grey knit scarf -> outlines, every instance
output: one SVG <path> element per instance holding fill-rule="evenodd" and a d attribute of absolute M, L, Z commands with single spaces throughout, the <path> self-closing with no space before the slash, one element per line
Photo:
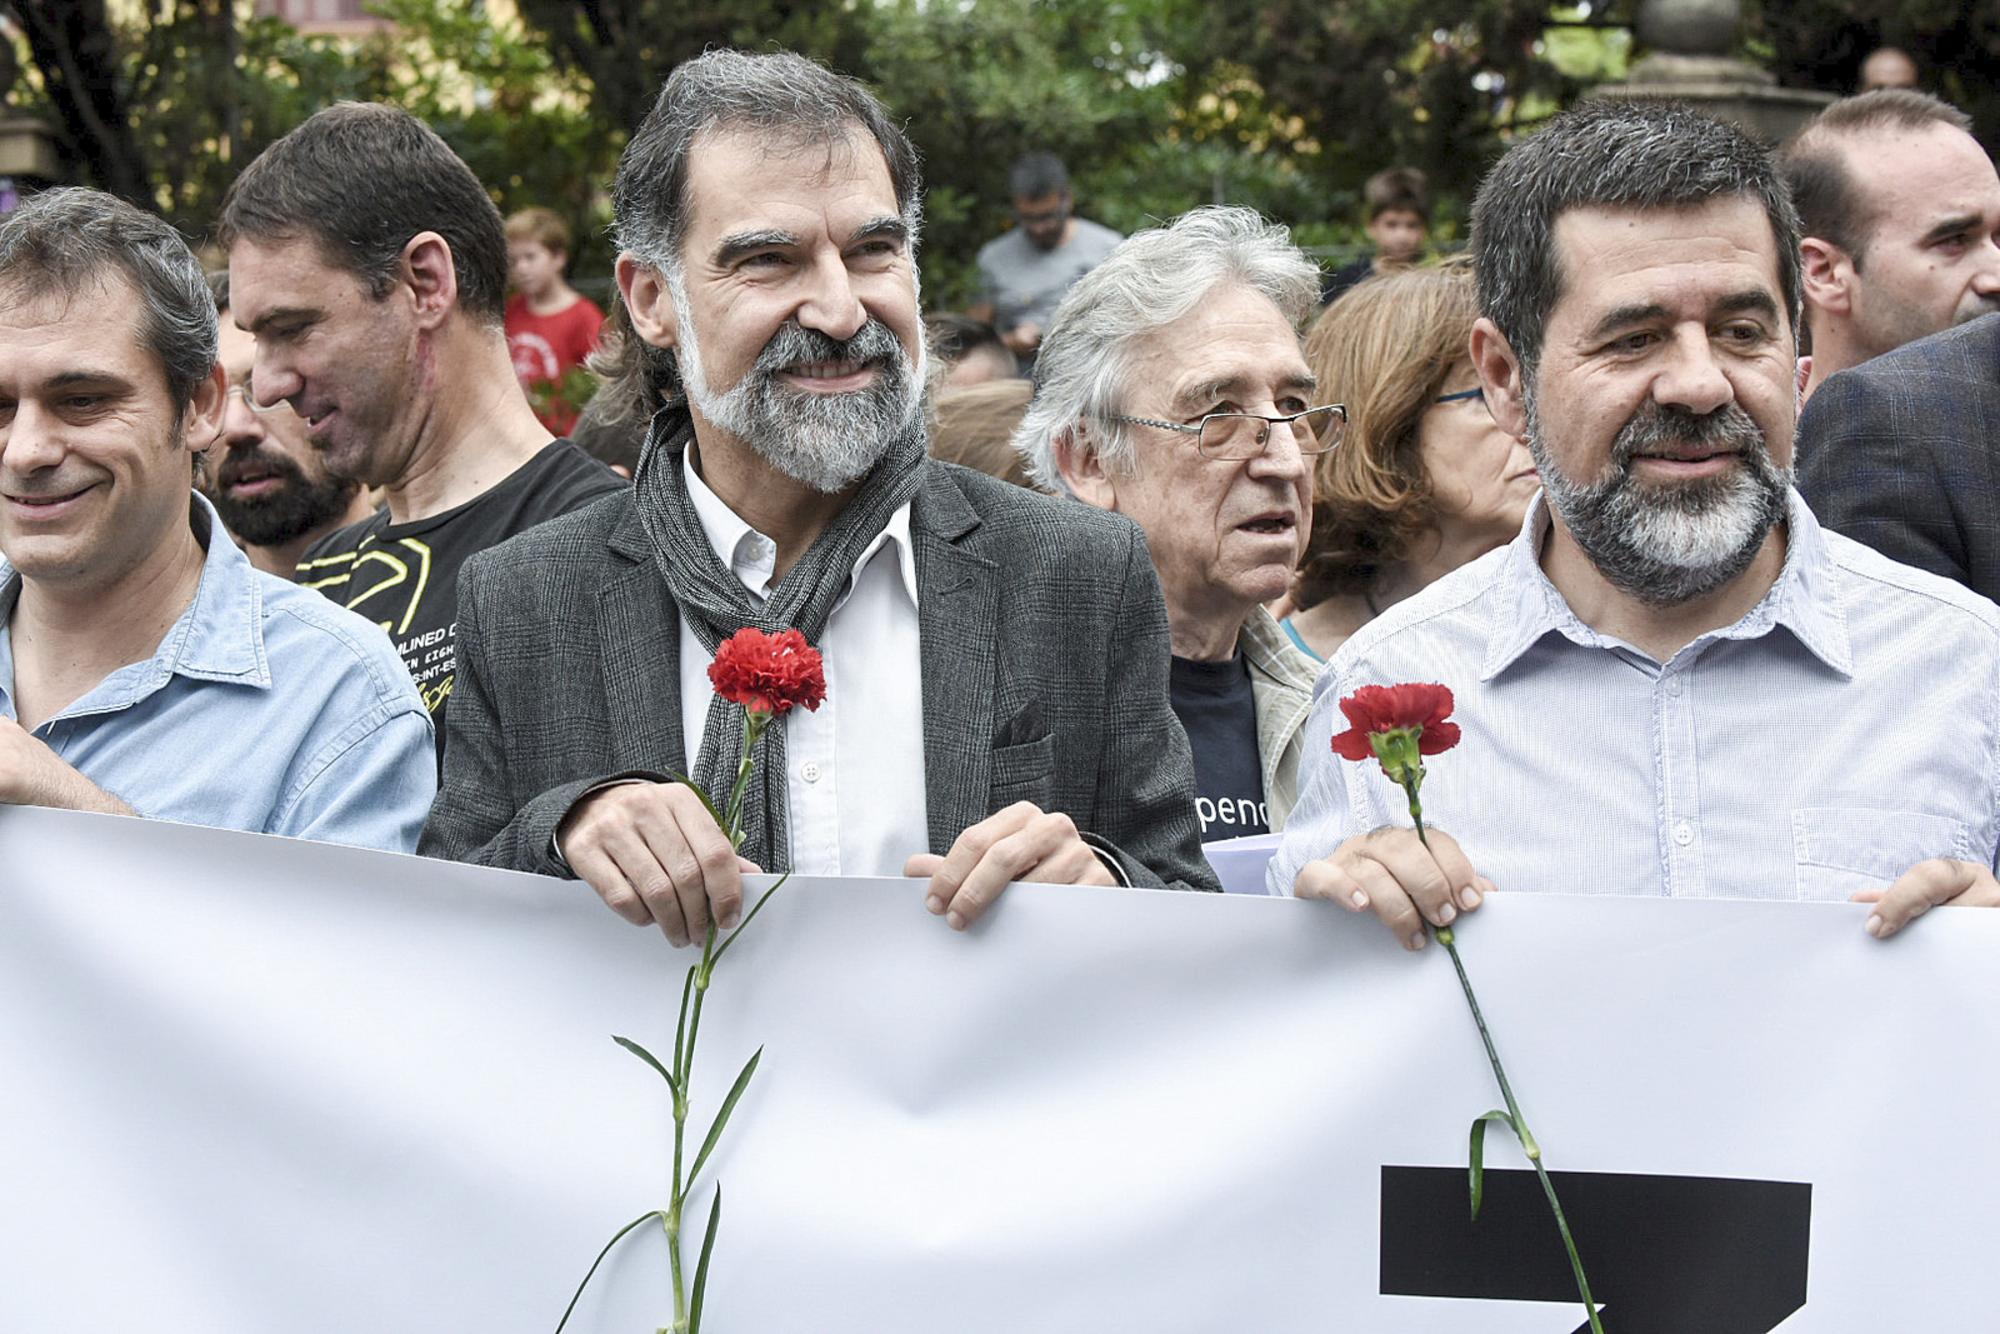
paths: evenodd
<path fill-rule="evenodd" d="M 637 511 L 652 546 L 655 562 L 680 613 L 710 654 L 739 629 L 752 625 L 771 634 L 795 627 L 817 648 L 857 560 L 898 508 L 916 495 L 926 451 L 922 428 L 903 433 L 862 481 L 854 497 L 759 605 L 740 579 L 713 551 L 685 485 L 682 458 L 694 432 L 685 406 L 674 405 L 654 416 L 634 480 Z M 785 727 L 775 725 L 766 732 L 744 800 L 742 853 L 767 871 L 789 871 L 791 858 L 787 811 Z M 718 696 L 711 699 L 691 777 L 720 805 L 731 791 L 743 742 L 743 710 Z"/>

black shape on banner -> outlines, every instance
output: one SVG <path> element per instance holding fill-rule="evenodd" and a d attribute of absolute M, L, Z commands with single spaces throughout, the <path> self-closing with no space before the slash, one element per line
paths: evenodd
<path fill-rule="evenodd" d="M 1577 1172 L 1551 1172 L 1608 1334 L 1767 1334 L 1806 1304 L 1812 1187 L 1809 1183 Z M 1541 1186 L 1532 1170 L 1486 1171 L 1481 1218 L 1471 1221 L 1466 1169 L 1384 1166 L 1381 1175 L 1380 1291 L 1383 1295 L 1579 1303 L 1574 1277 Z M 1590 1334 L 1587 1320 L 1573 1334 Z"/>

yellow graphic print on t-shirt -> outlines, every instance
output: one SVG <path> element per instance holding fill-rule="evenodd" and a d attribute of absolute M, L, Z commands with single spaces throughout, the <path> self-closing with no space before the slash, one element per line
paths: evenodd
<path fill-rule="evenodd" d="M 405 537 L 393 544 L 406 554 L 370 545 L 357 551 L 332 555 L 303 563 L 299 568 L 302 585 L 324 592 L 331 587 L 347 584 L 344 607 L 375 618 L 378 626 L 393 635 L 407 634 L 431 578 L 432 548 L 418 539 Z M 407 590 L 390 603 L 390 615 L 382 619 L 382 608 L 364 606 L 384 594 L 399 588 Z M 357 583 L 370 576 L 372 564 L 385 567 L 374 573 L 374 581 L 356 591 Z"/>

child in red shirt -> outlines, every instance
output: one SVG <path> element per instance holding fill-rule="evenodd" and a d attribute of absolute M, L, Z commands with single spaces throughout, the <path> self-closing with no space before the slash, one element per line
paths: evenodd
<path fill-rule="evenodd" d="M 564 277 L 570 241 L 569 230 L 561 218 L 550 209 L 535 207 L 512 214 L 505 223 L 511 281 L 515 291 L 505 305 L 505 330 L 514 368 L 541 421 L 554 433 L 565 436 L 575 425 L 581 401 L 572 401 L 573 385 L 567 383 L 595 347 L 603 315 L 597 306 L 568 285 Z"/>

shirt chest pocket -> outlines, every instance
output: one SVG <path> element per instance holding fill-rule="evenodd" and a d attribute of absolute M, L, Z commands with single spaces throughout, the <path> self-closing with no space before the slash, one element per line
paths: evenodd
<path fill-rule="evenodd" d="M 1970 833 L 1963 823 L 1948 817 L 1905 811 L 1844 808 L 1798 808 L 1792 812 L 1796 873 L 1796 897 L 1801 900 L 1843 901 L 1862 889 L 1885 887 L 1918 862 L 1937 857 L 1971 860 Z"/>
<path fill-rule="evenodd" d="M 1054 736 L 1046 734 L 1034 740 L 996 748 L 992 753 L 991 806 L 995 812 L 1018 801 L 1029 801 L 1046 811 L 1050 809 L 1054 772 Z"/>

